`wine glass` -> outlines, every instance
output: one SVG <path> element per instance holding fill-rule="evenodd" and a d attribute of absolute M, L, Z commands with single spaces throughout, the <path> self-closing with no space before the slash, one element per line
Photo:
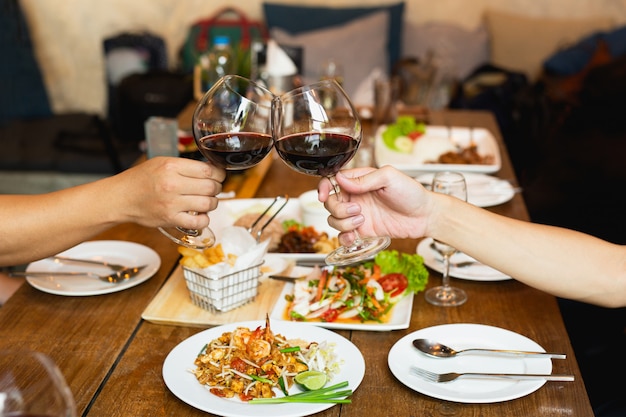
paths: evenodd
<path fill-rule="evenodd" d="M 288 166 L 299 172 L 310 175 L 327 177 L 331 181 L 337 198 L 341 198 L 341 193 L 334 176 L 356 153 L 362 137 L 362 126 L 355 110 L 346 93 L 334 79 L 327 79 L 295 89 L 280 96 L 276 110 L 275 136 L 276 140 L 275 147 L 278 154 Z M 371 257 L 388 246 L 391 240 L 388 236 L 361 238 L 355 229 L 356 238 L 351 246 L 338 248 L 326 257 L 326 263 L 330 265 L 345 265 L 357 262 Z"/>
<path fill-rule="evenodd" d="M 434 245 L 443 258 L 443 264 L 442 285 L 427 290 L 425 294 L 425 298 L 429 303 L 440 306 L 457 306 L 467 302 L 467 295 L 464 290 L 450 286 L 450 278 L 449 274 L 450 262 L 450 258 L 457 250 L 441 241 L 434 240 Z M 465 178 L 461 173 L 445 171 L 436 173 L 433 178 L 432 185 L 432 191 L 449 195 L 467 201 L 467 188 Z"/>
<path fill-rule="evenodd" d="M 262 161 L 270 152 L 274 144 L 272 125 L 272 106 L 277 97 L 264 87 L 246 78 L 235 75 L 228 75 L 219 79 L 205 94 L 199 102 L 194 111 L 192 122 L 194 139 L 200 152 L 210 163 L 228 170 L 242 170 L 252 167 Z M 158 228 L 172 240 L 181 245 L 198 249 L 210 247 L 215 243 L 215 236 L 209 227 L 199 230 L 171 227 L 173 228 Z"/>
<path fill-rule="evenodd" d="M 76 412 L 74 400 L 71 392 L 58 368 L 50 358 L 42 353 L 16 349 L 14 350 L 0 350 L 0 417 L 76 417 Z"/>

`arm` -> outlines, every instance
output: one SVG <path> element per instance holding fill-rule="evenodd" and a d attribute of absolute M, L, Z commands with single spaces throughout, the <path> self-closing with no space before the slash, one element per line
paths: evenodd
<path fill-rule="evenodd" d="M 221 183 L 225 177 L 225 171 L 211 166 L 203 162 L 180 158 L 154 158 L 114 176 L 90 183 L 46 194 L 36 195 L 0 195 L 0 217 L 2 224 L 0 231 L 0 265 L 17 265 L 50 256 L 75 245 L 117 224 L 132 222 L 149 227 L 173 225 L 189 228 L 203 228 L 209 223 L 207 212 L 217 207 L 217 195 L 221 190 Z M 190 211 L 202 213 L 196 216 L 188 213 Z"/>
<path fill-rule="evenodd" d="M 361 234 L 387 234 L 399 238 L 417 238 L 428 236 L 444 241 L 473 257 L 529 285 L 557 296 L 609 307 L 626 306 L 626 247 L 609 243 L 585 234 L 566 229 L 530 223 L 501 216 L 451 197 L 427 191 L 416 181 L 389 167 L 377 170 L 359 169 L 344 172 L 336 175 L 344 198 L 350 202 L 341 203 L 329 194 L 331 186 L 324 179 L 319 186 L 320 199 L 331 212 L 330 225 L 344 232 L 339 236 L 344 243 L 353 239 L 349 231 L 356 226 Z"/>

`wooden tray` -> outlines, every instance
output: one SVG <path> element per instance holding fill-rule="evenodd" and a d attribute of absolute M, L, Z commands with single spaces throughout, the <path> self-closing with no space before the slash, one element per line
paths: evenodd
<path fill-rule="evenodd" d="M 254 301 L 229 311 L 213 313 L 196 306 L 191 302 L 189 293 L 183 275 L 182 267 L 178 266 L 142 314 L 143 319 L 154 323 L 198 327 L 207 327 L 234 322 L 265 319 L 266 314 L 270 314 L 284 286 L 284 282 L 261 277 L 258 293 Z"/>

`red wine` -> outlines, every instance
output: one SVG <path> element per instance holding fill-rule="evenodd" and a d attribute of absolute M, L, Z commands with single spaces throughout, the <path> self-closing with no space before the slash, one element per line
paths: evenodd
<path fill-rule="evenodd" d="M 198 141 L 198 147 L 200 151 L 211 163 L 229 170 L 235 170 L 249 168 L 259 163 L 270 151 L 273 145 L 272 135 L 253 132 L 239 132 L 237 133 L 229 132 L 209 135 L 202 138 Z"/>
<path fill-rule="evenodd" d="M 336 174 L 354 155 L 358 149 L 359 141 L 347 135 L 335 133 L 306 132 L 286 136 L 275 142 L 276 149 L 281 158 L 291 167 L 295 170 L 309 175 L 322 176 L 330 176 Z"/>

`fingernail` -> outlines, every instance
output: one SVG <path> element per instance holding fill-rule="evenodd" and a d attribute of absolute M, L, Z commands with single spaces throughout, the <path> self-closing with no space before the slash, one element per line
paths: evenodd
<path fill-rule="evenodd" d="M 359 205 L 355 204 L 350 204 L 347 208 L 346 210 L 347 214 L 351 215 L 355 215 L 360 213 L 360 209 Z"/>
<path fill-rule="evenodd" d="M 365 219 L 363 215 L 357 215 L 359 216 L 355 216 L 352 220 L 353 225 L 355 226 L 359 226 L 364 223 Z"/>

